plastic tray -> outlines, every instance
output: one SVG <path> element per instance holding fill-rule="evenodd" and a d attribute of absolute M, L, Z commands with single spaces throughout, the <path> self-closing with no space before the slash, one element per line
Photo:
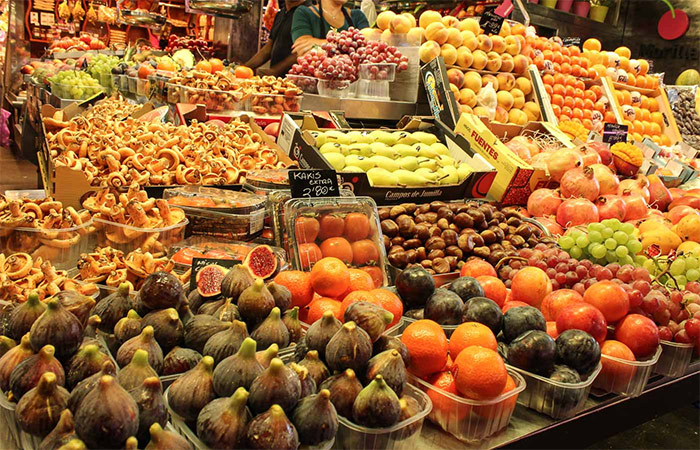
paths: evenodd
<path fill-rule="evenodd" d="M 385 80 L 359 80 L 357 83 L 357 97 L 365 99 L 390 100 L 390 82 Z"/>
<path fill-rule="evenodd" d="M 342 449 L 381 449 L 385 450 L 404 449 L 416 449 L 420 447 L 418 442 L 425 417 L 431 412 L 433 405 L 428 395 L 418 388 L 410 384 L 406 384 L 403 395 L 412 397 L 417 400 L 422 408 L 421 412 L 410 418 L 387 428 L 369 428 L 356 424 L 344 417 L 340 416 L 335 448 Z"/>
<path fill-rule="evenodd" d="M 168 92 L 168 96 L 176 96 L 175 92 L 179 93 L 179 98 L 181 103 L 190 104 L 201 104 L 205 105 L 207 111 L 225 112 L 230 111 L 243 111 L 247 110 L 248 100 L 245 94 L 240 91 L 234 91 L 216 90 L 184 86 L 167 83 Z M 174 92 L 170 93 L 172 89 Z"/>
<path fill-rule="evenodd" d="M 262 232 L 265 216 L 265 210 L 261 209 L 251 213 L 239 214 L 225 213 L 219 212 L 213 209 L 203 209 L 181 206 L 189 221 L 187 228 L 187 234 L 212 236 L 236 240 L 251 240 L 257 236 Z"/>
<path fill-rule="evenodd" d="M 685 374 L 691 361 L 695 345 L 661 340 L 660 343 L 662 349 L 663 349 L 658 361 L 653 368 L 653 372 L 662 375 L 669 377 L 679 377 Z"/>
<path fill-rule="evenodd" d="M 0 392 L 0 438 L 3 444 L 3 447 L 21 449 L 25 448 L 21 442 L 21 435 L 25 433 L 21 429 L 16 419 L 15 415 L 16 403 L 10 402 L 7 398 L 7 394 L 3 392 Z"/>
<path fill-rule="evenodd" d="M 141 78 L 137 78 L 137 95 L 147 97 L 149 94 L 149 83 L 147 79 Z"/>
<path fill-rule="evenodd" d="M 523 377 L 512 369 L 507 371 L 517 385 L 514 389 L 494 399 L 486 401 L 473 400 L 455 395 L 438 388 L 415 376 L 409 375 L 409 382 L 426 392 L 432 399 L 439 399 L 440 409 L 434 405 L 429 417 L 430 421 L 440 426 L 443 430 L 464 441 L 480 441 L 507 427 L 516 404 L 519 394 L 526 389 L 526 383 Z"/>
<path fill-rule="evenodd" d="M 600 373 L 595 380 L 593 384 L 593 393 L 596 395 L 604 395 L 608 393 L 614 393 L 631 397 L 635 397 L 640 395 L 647 383 L 653 368 L 659 360 L 663 350 L 661 345 L 659 345 L 655 354 L 651 357 L 644 360 L 633 361 L 629 361 L 605 355 L 601 355 L 601 362 L 604 366 Z M 604 365 L 615 367 L 615 373 L 610 373 Z"/>
<path fill-rule="evenodd" d="M 534 374 L 519 368 L 507 365 L 507 368 L 517 371 L 525 380 L 527 388 L 518 396 L 518 403 L 556 419 L 572 417 L 582 409 L 590 391 L 591 387 L 602 368 L 600 362 L 596 369 L 584 380 L 579 383 L 565 383 L 554 381 L 542 376 Z"/>
<path fill-rule="evenodd" d="M 137 84 L 138 78 L 136 77 L 132 77 L 126 76 L 128 83 L 128 92 L 134 94 L 138 93 L 137 92 Z"/>
<path fill-rule="evenodd" d="M 318 94 L 318 85 L 319 79 L 314 77 L 307 76 L 301 75 L 291 75 L 286 75 L 286 79 L 291 81 L 299 88 L 305 93 L 314 94 Z"/>
<path fill-rule="evenodd" d="M 183 186 L 164 190 L 163 194 L 163 198 L 167 200 L 169 204 L 176 206 L 209 210 L 221 212 L 240 214 L 251 213 L 265 208 L 266 197 L 245 192 L 228 190 L 209 187 L 197 186 Z"/>
<path fill-rule="evenodd" d="M 359 64 L 359 80 L 379 80 L 391 82 L 395 80 L 396 64 L 392 63 L 368 63 L 368 64 Z"/>
<path fill-rule="evenodd" d="M 288 173 L 289 169 L 265 169 L 250 171 L 246 174 L 246 181 L 244 185 L 244 189 L 250 192 L 257 193 L 260 195 L 266 195 L 273 191 L 283 189 L 289 189 L 289 182 Z M 259 192 L 256 192 L 256 189 L 263 189 Z"/>
<path fill-rule="evenodd" d="M 101 92 L 105 91 L 105 87 L 100 85 L 82 86 L 73 85 L 50 82 L 52 94 L 61 99 L 68 99 L 83 100 Z M 80 89 L 77 93 L 72 92 L 75 89 Z"/>
<path fill-rule="evenodd" d="M 155 228 L 140 228 L 108 221 L 96 217 L 94 220 L 96 231 L 97 241 L 97 245 L 101 247 L 108 246 L 122 251 L 127 254 L 139 248 L 152 253 L 159 252 L 166 252 L 170 246 L 184 239 L 186 226 L 190 223 L 186 218 L 180 222 L 167 227 Z"/>
<path fill-rule="evenodd" d="M 318 95 L 335 98 L 351 98 L 355 97 L 357 88 L 357 83 L 351 83 L 350 81 L 340 80 L 331 81 L 327 80 L 319 80 L 318 85 Z"/>
<path fill-rule="evenodd" d="M 263 115 L 280 115 L 286 112 L 296 112 L 300 111 L 301 103 L 303 95 L 295 96 L 290 96 L 279 94 L 254 93 L 250 95 L 248 109 L 256 114 Z"/>
<path fill-rule="evenodd" d="M 258 244 L 247 242 L 240 242 L 227 240 L 205 236 L 197 236 L 195 235 L 177 243 L 170 247 L 168 255 L 171 259 L 180 249 L 189 248 L 204 254 L 208 251 L 224 252 L 233 259 L 243 261 L 247 255 L 249 251 L 256 247 Z M 278 271 L 287 270 L 287 262 L 286 253 L 282 248 L 272 247 L 273 252 L 277 255 L 278 261 Z M 187 270 L 190 266 L 176 262 L 176 268 L 183 270 Z"/>
<path fill-rule="evenodd" d="M 402 316 L 402 326 L 401 333 L 411 324 L 418 320 L 406 316 Z M 455 330 L 459 325 L 441 325 L 441 327 L 445 332 L 446 336 L 449 338 Z"/>

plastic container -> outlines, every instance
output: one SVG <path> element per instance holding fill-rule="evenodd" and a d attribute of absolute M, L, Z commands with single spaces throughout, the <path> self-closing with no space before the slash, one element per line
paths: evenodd
<path fill-rule="evenodd" d="M 314 77 L 299 75 L 291 75 L 286 75 L 286 79 L 291 81 L 299 88 L 304 92 L 310 94 L 318 94 L 318 85 L 319 79 Z"/>
<path fill-rule="evenodd" d="M 335 98 L 354 98 L 356 94 L 357 84 L 346 80 L 319 80 L 318 85 L 318 95 Z"/>
<path fill-rule="evenodd" d="M 189 264 L 178 255 L 178 252 L 188 249 L 192 251 L 200 253 L 201 257 L 208 258 L 226 259 L 226 258 L 243 261 L 249 252 L 259 245 L 254 243 L 233 241 L 205 236 L 191 236 L 186 239 L 175 244 L 169 248 L 168 256 L 174 260 L 177 269 L 184 271 L 190 268 L 191 263 Z M 278 259 L 278 272 L 287 269 L 288 264 L 287 261 L 286 253 L 282 248 L 272 247 L 273 252 L 275 253 Z"/>
<path fill-rule="evenodd" d="M 604 395 L 608 393 L 613 393 L 633 397 L 639 396 L 642 392 L 648 381 L 653 368 L 659 360 L 663 350 L 661 345 L 659 345 L 655 354 L 646 360 L 630 361 L 605 355 L 601 355 L 602 370 L 593 383 L 593 391 L 595 395 Z"/>
<path fill-rule="evenodd" d="M 246 179 L 243 187 L 246 191 L 261 195 L 266 195 L 277 190 L 289 189 L 289 184 L 288 169 L 267 169 L 263 170 L 257 170 L 246 173 Z"/>
<path fill-rule="evenodd" d="M 507 368 L 514 370 L 522 376 L 526 383 L 526 389 L 518 396 L 518 403 L 556 419 L 561 419 L 574 416 L 583 408 L 594 381 L 602 369 L 600 362 L 593 373 L 579 383 L 565 383 L 554 381 L 548 378 L 508 365 Z"/>
<path fill-rule="evenodd" d="M 263 115 L 280 115 L 286 112 L 300 112 L 303 95 L 299 95 L 289 96 L 281 94 L 275 94 L 255 93 L 250 95 L 248 109 L 256 114 Z"/>
<path fill-rule="evenodd" d="M 105 87 L 98 85 L 84 86 L 65 84 L 51 82 L 51 92 L 57 97 L 61 99 L 68 99 L 81 100 L 86 99 L 99 93 L 105 91 Z"/>
<path fill-rule="evenodd" d="M 42 189 L 29 189 L 25 190 L 6 190 L 4 194 L 7 201 L 27 199 L 34 200 L 42 200 L 46 198 L 46 192 Z"/>
<path fill-rule="evenodd" d="M 129 85 L 128 78 L 126 75 L 122 74 L 120 75 L 116 75 L 114 76 L 118 78 L 118 89 L 123 93 L 128 93 L 129 91 Z"/>
<path fill-rule="evenodd" d="M 264 196 L 254 194 L 246 192 L 229 190 L 209 187 L 189 185 L 164 190 L 163 197 L 171 205 L 183 207 L 213 210 L 240 214 L 251 213 L 264 208 L 266 200 Z"/>
<path fill-rule="evenodd" d="M 147 79 L 141 78 L 137 78 L 137 95 L 147 97 L 149 96 L 149 83 Z"/>
<path fill-rule="evenodd" d="M 390 82 L 381 80 L 359 80 L 357 83 L 357 97 L 365 99 L 386 100 L 386 101 L 390 100 Z"/>
<path fill-rule="evenodd" d="M 25 448 L 21 443 L 21 435 L 24 434 L 17 421 L 15 415 L 16 403 L 10 402 L 7 397 L 6 393 L 0 391 L 0 437 L 5 447 L 10 448 L 22 449 Z"/>
<path fill-rule="evenodd" d="M 134 94 L 138 93 L 137 92 L 137 82 L 138 78 L 136 77 L 131 77 L 127 76 L 128 85 L 128 89 L 129 93 Z"/>
<path fill-rule="evenodd" d="M 396 64 L 392 63 L 369 63 L 367 64 L 359 64 L 359 80 L 368 80 L 387 81 L 389 82 L 394 81 L 396 72 Z"/>
<path fill-rule="evenodd" d="M 98 247 L 110 246 L 115 249 L 123 251 L 127 254 L 139 248 L 152 253 L 166 252 L 170 246 L 184 239 L 185 233 L 185 229 L 189 222 L 186 217 L 182 222 L 165 227 L 153 228 L 141 228 L 94 218 Z"/>
<path fill-rule="evenodd" d="M 406 449 L 416 449 L 420 447 L 418 442 L 425 417 L 431 412 L 433 406 L 430 397 L 420 389 L 410 384 L 406 384 L 403 395 L 412 397 L 417 400 L 421 408 L 421 412 L 408 419 L 386 428 L 369 428 L 356 424 L 344 417 L 338 415 L 339 425 L 336 437 L 336 444 L 334 448 L 341 449 L 381 449 L 385 450 Z"/>
<path fill-rule="evenodd" d="M 201 104 L 205 105 L 207 111 L 225 112 L 236 111 L 243 111 L 247 110 L 248 100 L 245 94 L 240 91 L 232 91 L 216 90 L 175 85 L 169 84 L 168 87 L 173 88 L 180 92 L 180 102 L 187 104 Z"/>
<path fill-rule="evenodd" d="M 681 376 L 685 374 L 691 361 L 695 345 L 661 340 L 660 344 L 663 349 L 658 361 L 653 368 L 653 372 L 662 375 L 673 378 Z"/>
<path fill-rule="evenodd" d="M 515 407 L 519 394 L 526 389 L 526 383 L 523 377 L 512 369 L 507 371 L 517 385 L 514 389 L 491 400 L 485 401 L 473 400 L 458 396 L 436 387 L 417 377 L 409 375 L 409 382 L 428 394 L 431 399 L 440 404 L 439 408 L 433 403 L 433 408 L 428 417 L 430 421 L 438 425 L 445 431 L 463 441 L 480 441 L 507 427 Z"/>

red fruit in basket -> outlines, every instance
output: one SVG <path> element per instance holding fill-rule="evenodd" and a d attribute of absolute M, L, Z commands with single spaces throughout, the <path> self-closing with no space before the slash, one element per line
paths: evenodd
<path fill-rule="evenodd" d="M 255 277 L 266 279 L 272 276 L 276 272 L 278 263 L 277 257 L 273 250 L 268 245 L 258 245 L 249 252 L 244 260 L 243 265 L 248 268 Z"/>
<path fill-rule="evenodd" d="M 194 249 L 188 248 L 187 247 L 179 250 L 173 255 L 172 260 L 176 263 L 187 265 L 191 265 L 193 258 L 203 258 L 204 254 Z"/>
<path fill-rule="evenodd" d="M 362 213 L 350 213 L 346 215 L 344 222 L 344 231 L 343 235 L 351 242 L 367 238 L 370 232 L 370 225 L 368 217 Z"/>
<path fill-rule="evenodd" d="M 629 312 L 629 300 L 627 292 L 618 284 L 610 280 L 603 280 L 595 283 L 586 290 L 583 297 L 584 301 L 594 306 L 603 313 L 603 315 L 608 323 L 613 323 L 623 318 Z"/>
<path fill-rule="evenodd" d="M 464 277 L 466 276 L 474 278 L 481 276 L 490 276 L 497 277 L 497 273 L 493 266 L 484 260 L 475 258 L 466 262 L 460 270 L 460 277 Z"/>
<path fill-rule="evenodd" d="M 358 269 L 367 273 L 371 276 L 374 283 L 375 288 L 378 288 L 382 286 L 384 282 L 383 277 L 383 273 L 381 268 L 377 266 L 363 266 Z"/>
<path fill-rule="evenodd" d="M 605 340 L 607 333 L 607 323 L 602 313 L 596 307 L 584 302 L 570 305 L 563 309 L 559 314 L 556 321 L 558 334 L 570 329 L 578 329 L 588 333 L 601 343 Z"/>
<path fill-rule="evenodd" d="M 322 252 L 318 246 L 314 243 L 306 243 L 304 244 L 300 244 L 298 249 L 299 257 L 300 262 L 303 269 L 307 269 L 311 268 L 314 264 L 323 258 Z"/>
<path fill-rule="evenodd" d="M 298 243 L 310 243 L 315 241 L 319 234 L 320 226 L 319 221 L 312 217 L 301 216 L 296 219 L 295 224 L 295 237 Z"/>
<path fill-rule="evenodd" d="M 659 336 L 660 340 L 671 341 L 672 341 L 673 337 L 673 333 L 672 332 L 668 326 L 663 326 L 659 327 Z"/>
<path fill-rule="evenodd" d="M 345 222 L 342 216 L 334 214 L 327 214 L 320 217 L 319 221 L 320 225 L 320 230 L 318 236 L 319 240 L 324 240 L 333 237 L 341 237 L 343 234 L 345 226 Z"/>
<path fill-rule="evenodd" d="M 583 297 L 577 292 L 571 289 L 560 289 L 552 292 L 544 298 L 540 306 L 541 312 L 547 321 L 556 321 L 559 314 L 564 308 L 574 303 L 581 302 L 583 301 Z"/>
<path fill-rule="evenodd" d="M 379 263 L 379 251 L 376 244 L 371 239 L 364 239 L 362 240 L 356 241 L 351 244 L 352 252 L 352 263 L 356 266 L 361 266 L 369 264 L 375 264 Z"/>
<path fill-rule="evenodd" d="M 615 338 L 629 347 L 637 358 L 643 358 L 651 355 L 656 351 L 659 344 L 659 335 L 657 325 L 650 319 L 639 314 L 630 314 L 617 324 L 615 330 Z"/>
<path fill-rule="evenodd" d="M 518 272 L 512 280 L 511 289 L 511 295 L 513 300 L 518 301 L 522 301 L 532 306 L 539 308 L 542 301 L 548 294 L 552 292 L 552 285 L 551 281 L 547 275 L 543 270 L 536 267 L 526 267 L 518 271 Z"/>
<path fill-rule="evenodd" d="M 354 291 L 362 290 L 367 291 L 374 289 L 374 282 L 371 277 L 367 272 L 357 269 L 349 269 L 350 281 L 349 287 L 347 291 L 346 291 L 338 297 L 342 299 L 350 293 Z"/>
<path fill-rule="evenodd" d="M 461 420 L 468 416 L 471 409 L 471 405 L 464 403 L 459 403 L 436 390 L 428 389 L 426 393 L 431 399 L 433 406 L 433 412 L 437 413 L 439 417 L 448 417 L 452 420 Z M 456 396 L 460 396 L 456 388 L 454 377 L 450 371 L 443 371 L 435 374 L 427 378 L 426 382 L 446 392 Z"/>
<path fill-rule="evenodd" d="M 502 307 L 501 309 L 503 314 L 505 314 L 509 309 L 517 307 L 526 306 L 530 306 L 530 305 L 524 302 L 518 301 L 506 301 Z"/>
<path fill-rule="evenodd" d="M 595 381 L 595 387 L 610 391 L 625 391 L 636 372 L 636 366 L 608 358 L 601 358 L 602 369 Z M 629 347 L 621 342 L 613 340 L 606 340 L 601 346 L 601 355 L 603 355 L 625 361 L 636 361 L 635 355 Z"/>
<path fill-rule="evenodd" d="M 476 278 L 484 291 L 484 296 L 494 301 L 501 308 L 504 304 L 508 293 L 505 285 L 499 278 L 492 276 L 484 275 Z"/>
<path fill-rule="evenodd" d="M 322 242 L 320 246 L 321 252 L 324 258 L 329 257 L 334 257 L 339 259 L 348 264 L 352 263 L 353 259 L 353 250 L 351 244 L 345 238 L 339 237 L 337 238 L 331 238 Z"/>

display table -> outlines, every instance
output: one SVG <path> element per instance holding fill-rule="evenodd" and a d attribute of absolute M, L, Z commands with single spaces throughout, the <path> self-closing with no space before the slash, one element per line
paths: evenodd
<path fill-rule="evenodd" d="M 390 101 L 374 100 L 351 98 L 343 99 L 310 94 L 305 94 L 302 101 L 302 110 L 320 111 L 343 110 L 347 119 L 377 119 L 397 121 L 406 115 L 416 115 L 420 106 L 415 103 L 395 101 Z"/>

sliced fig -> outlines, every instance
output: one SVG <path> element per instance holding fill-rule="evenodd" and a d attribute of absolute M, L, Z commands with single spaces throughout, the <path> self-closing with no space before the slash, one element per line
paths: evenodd
<path fill-rule="evenodd" d="M 243 264 L 256 277 L 266 279 L 274 275 L 277 269 L 278 262 L 277 257 L 272 249 L 266 245 L 258 245 L 249 252 L 244 261 Z"/>
<path fill-rule="evenodd" d="M 227 273 L 227 269 L 217 264 L 212 264 L 204 267 L 197 272 L 196 281 L 197 290 L 202 297 L 208 298 L 217 296 L 221 294 L 221 284 Z"/>

